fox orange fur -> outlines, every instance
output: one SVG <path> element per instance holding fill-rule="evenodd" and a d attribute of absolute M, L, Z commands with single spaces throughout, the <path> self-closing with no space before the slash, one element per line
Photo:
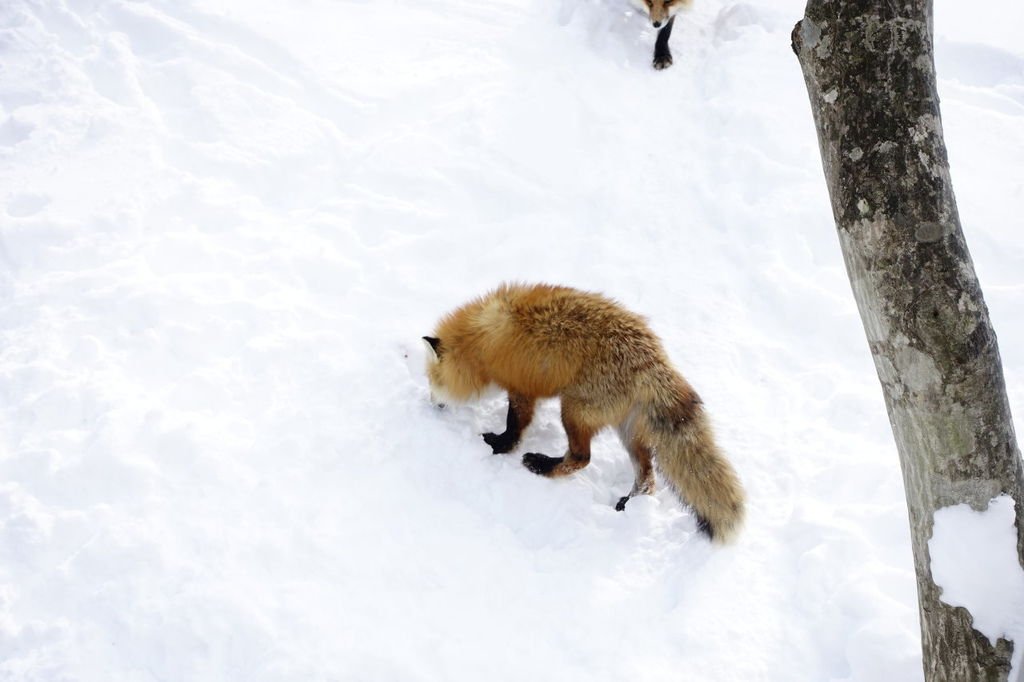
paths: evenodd
<path fill-rule="evenodd" d="M 568 437 L 568 449 L 562 458 L 526 452 L 522 463 L 535 473 L 551 477 L 565 476 L 588 465 L 592 437 L 605 426 L 615 426 L 637 474 L 632 489 L 615 507 L 621 510 L 631 496 L 653 492 L 655 483 L 652 459 L 675 491 L 694 509 L 700 530 L 717 542 L 729 542 L 740 528 L 744 513 L 744 494 L 735 471 L 716 445 L 702 402 L 695 391 L 672 366 L 660 342 L 641 317 L 600 295 L 560 286 L 506 284 L 442 317 L 433 336 L 424 337 L 430 348 L 427 372 L 433 394 L 441 399 L 466 401 L 493 383 L 508 391 L 509 405 L 505 432 L 482 435 L 495 454 L 512 451 L 531 421 L 538 398 L 560 397 L 562 422 Z"/>

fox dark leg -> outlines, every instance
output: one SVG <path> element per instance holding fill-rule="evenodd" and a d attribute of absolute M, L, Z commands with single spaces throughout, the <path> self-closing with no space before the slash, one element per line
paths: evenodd
<path fill-rule="evenodd" d="M 672 30 L 675 17 L 671 16 L 665 26 L 658 31 L 654 52 L 653 65 L 655 69 L 660 70 L 667 68 L 672 65 L 673 61 L 669 45 L 669 40 Z"/>
<path fill-rule="evenodd" d="M 502 434 L 487 433 L 481 435 L 488 445 L 492 447 L 494 454 L 503 454 L 509 452 L 519 443 L 522 433 L 532 420 L 536 401 L 534 398 L 529 398 L 520 394 L 508 392 L 509 404 L 506 422 L 506 429 Z"/>
<path fill-rule="evenodd" d="M 655 480 L 652 453 L 649 447 L 635 439 L 629 440 L 622 438 L 627 448 L 635 471 L 635 480 L 630 493 L 619 500 L 615 507 L 616 511 L 623 511 L 628 500 L 635 495 L 650 494 L 655 490 Z"/>
<path fill-rule="evenodd" d="M 564 457 L 551 457 L 537 453 L 528 453 L 523 456 L 523 464 L 530 470 L 537 474 L 552 477 L 559 477 L 568 475 L 584 467 L 589 463 L 591 455 L 590 451 L 591 441 L 596 429 L 587 425 L 572 414 L 572 407 L 563 398 L 562 409 L 562 422 L 568 438 L 568 451 Z"/>

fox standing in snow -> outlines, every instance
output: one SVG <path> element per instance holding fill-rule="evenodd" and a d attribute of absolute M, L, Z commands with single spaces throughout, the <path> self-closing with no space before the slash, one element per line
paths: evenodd
<path fill-rule="evenodd" d="M 673 64 L 671 52 L 668 45 L 671 34 L 676 13 L 681 9 L 690 7 L 692 0 L 633 0 L 634 4 L 648 14 L 653 26 L 660 29 L 657 35 L 654 52 L 653 63 L 654 68 L 660 70 L 667 68 Z"/>
<path fill-rule="evenodd" d="M 659 341 L 642 318 L 601 295 L 559 286 L 506 284 L 442 317 L 433 336 L 423 337 L 429 346 L 427 374 L 435 398 L 465 401 L 493 383 L 508 391 L 509 405 L 505 432 L 482 435 L 495 454 L 511 452 L 532 419 L 537 398 L 560 397 L 561 419 L 568 438 L 568 449 L 562 458 L 527 452 L 522 463 L 536 474 L 552 477 L 566 476 L 588 465 L 592 437 L 605 426 L 614 425 L 632 460 L 636 476 L 631 492 L 620 499 L 615 509 L 622 510 L 631 496 L 654 492 L 653 458 L 674 489 L 695 511 L 699 529 L 718 542 L 728 542 L 740 528 L 744 511 L 744 494 L 734 470 L 717 447 L 701 401 L 695 391 L 671 365 Z"/>

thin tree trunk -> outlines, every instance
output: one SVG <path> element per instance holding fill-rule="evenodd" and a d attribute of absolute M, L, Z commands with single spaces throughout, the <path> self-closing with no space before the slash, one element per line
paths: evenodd
<path fill-rule="evenodd" d="M 1009 409 L 996 339 L 961 228 L 951 184 L 940 118 L 932 45 L 932 8 L 930 0 L 902 0 L 898 3 L 857 0 L 809 0 L 803 20 L 793 29 L 793 45 L 805 77 L 818 134 L 824 170 L 845 262 L 882 388 L 903 471 L 917 578 L 925 673 L 927 680 L 1007 680 L 1014 643 L 1000 638 L 993 647 L 985 636 L 973 629 L 969 610 L 944 604 L 932 578 L 928 546 L 935 510 L 962 502 L 982 511 L 993 497 L 1005 492 L 1016 501 L 1017 554 L 1024 567 L 1024 479 Z"/>

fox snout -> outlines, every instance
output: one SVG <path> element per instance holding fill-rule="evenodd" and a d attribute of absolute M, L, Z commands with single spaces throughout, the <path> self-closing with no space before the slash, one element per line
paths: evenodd
<path fill-rule="evenodd" d="M 682 8 L 689 7 L 691 0 L 633 0 L 634 4 L 641 9 L 646 12 L 654 28 L 661 28 L 667 25 L 672 17 Z"/>

